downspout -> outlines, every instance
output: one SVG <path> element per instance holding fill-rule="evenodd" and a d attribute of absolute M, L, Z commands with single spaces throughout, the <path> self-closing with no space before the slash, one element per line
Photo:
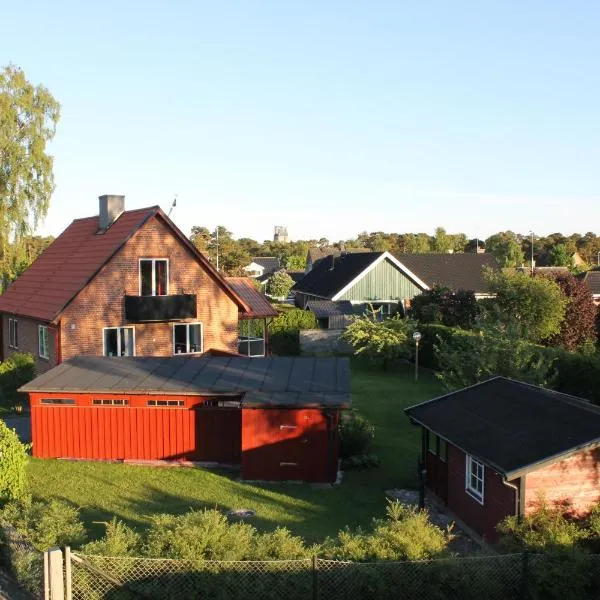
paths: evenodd
<path fill-rule="evenodd" d="M 515 499 L 515 504 L 514 513 L 517 518 L 520 522 L 521 518 L 521 513 L 520 492 L 520 488 L 516 485 L 510 482 L 503 478 L 502 477 L 502 482 L 505 486 L 510 488 L 514 491 Z"/>
<path fill-rule="evenodd" d="M 323 414 L 326 420 L 327 428 L 327 446 L 326 453 L 327 475 L 331 482 L 336 482 L 337 464 L 332 466 L 332 459 L 334 451 L 333 448 L 334 439 L 333 416 L 330 410 L 324 410 Z"/>

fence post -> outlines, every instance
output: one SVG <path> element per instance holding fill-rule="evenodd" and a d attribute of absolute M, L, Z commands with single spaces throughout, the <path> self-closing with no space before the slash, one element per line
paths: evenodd
<path fill-rule="evenodd" d="M 65 577 L 65 596 L 66 600 L 72 600 L 72 576 L 71 569 L 72 565 L 71 560 L 71 551 L 69 546 L 66 546 L 64 551 L 65 567 L 64 573 Z"/>
<path fill-rule="evenodd" d="M 63 561 L 62 551 L 57 547 L 48 549 L 49 567 L 49 577 L 50 599 L 53 600 L 64 600 L 64 584 Z"/>
<path fill-rule="evenodd" d="M 49 558 L 48 551 L 43 552 L 43 563 L 44 579 L 43 583 L 44 591 L 44 600 L 50 600 L 49 574 Z"/>
<path fill-rule="evenodd" d="M 529 554 L 526 549 L 522 554 L 522 589 L 521 593 L 522 599 L 526 600 L 528 597 L 528 587 L 529 565 Z"/>
<path fill-rule="evenodd" d="M 318 576 L 317 559 L 316 555 L 312 555 L 312 564 L 313 586 L 313 600 L 318 600 Z"/>

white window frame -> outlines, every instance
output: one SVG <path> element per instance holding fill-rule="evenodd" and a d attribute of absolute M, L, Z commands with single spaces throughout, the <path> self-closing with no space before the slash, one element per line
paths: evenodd
<path fill-rule="evenodd" d="M 38 325 L 38 357 L 48 360 L 49 358 L 49 344 L 48 327 L 44 325 Z"/>
<path fill-rule="evenodd" d="M 135 326 L 114 326 L 110 327 L 102 327 L 102 346 L 103 350 L 102 352 L 103 356 L 108 356 L 106 350 L 106 343 L 105 334 L 106 330 L 117 329 L 117 345 L 119 350 L 118 357 L 123 356 L 120 352 L 121 348 L 121 329 L 131 329 L 133 333 L 133 354 L 130 356 L 136 356 L 136 349 Z"/>
<path fill-rule="evenodd" d="M 466 456 L 465 475 L 465 492 L 482 505 L 484 504 L 485 486 L 485 465 L 471 455 L 467 454 Z M 481 490 L 471 485 L 471 480 L 473 476 L 477 481 L 481 483 Z M 480 475 L 475 471 L 473 467 L 476 469 L 480 468 Z"/>
<path fill-rule="evenodd" d="M 189 323 L 174 323 L 172 330 L 173 355 L 195 354 L 199 354 L 203 352 L 204 338 L 203 322 L 191 322 Z M 179 327 L 186 326 L 186 352 L 176 353 L 175 342 L 175 328 L 179 326 Z M 189 326 L 193 326 L 198 324 L 200 327 L 200 351 L 192 352 L 189 351 L 190 345 Z"/>
<path fill-rule="evenodd" d="M 156 276 L 155 263 L 158 261 L 166 261 L 166 294 L 163 295 L 169 295 L 169 280 L 170 276 L 169 259 L 167 258 L 145 258 L 141 257 L 143 258 L 139 258 L 138 264 L 139 282 L 139 296 L 142 296 L 142 284 L 141 261 L 148 261 L 152 262 L 152 282 L 151 286 L 152 290 L 151 296 L 157 296 L 156 291 Z"/>
<path fill-rule="evenodd" d="M 8 319 L 8 347 L 18 349 L 18 320 L 12 317 Z"/>

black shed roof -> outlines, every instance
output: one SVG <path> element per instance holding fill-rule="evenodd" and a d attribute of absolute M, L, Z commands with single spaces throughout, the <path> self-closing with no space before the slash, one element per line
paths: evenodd
<path fill-rule="evenodd" d="M 554 391 L 501 377 L 497 377 L 481 383 L 408 408 L 404 410 L 411 419 L 488 465 L 508 479 L 512 479 L 536 468 L 542 463 L 554 462 L 576 450 L 600 443 L 600 409 L 584 400 Z"/>
<path fill-rule="evenodd" d="M 294 408 L 303 407 L 350 407 L 350 372 L 348 358 L 273 357 L 269 358 L 175 356 L 167 357 L 114 357 L 81 356 L 68 360 L 19 388 L 24 392 L 106 393 L 137 394 L 242 395 L 242 407 L 274 406 Z"/>

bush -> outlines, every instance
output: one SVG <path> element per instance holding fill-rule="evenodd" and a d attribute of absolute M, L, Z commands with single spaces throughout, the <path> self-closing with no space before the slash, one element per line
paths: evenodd
<path fill-rule="evenodd" d="M 26 496 L 20 500 L 8 503 L 1 512 L 2 520 L 9 523 L 24 537 L 28 540 L 40 551 L 45 551 L 52 546 L 78 546 L 86 540 L 86 532 L 77 509 L 57 500 L 46 501 L 40 500 L 33 500 L 30 496 Z"/>
<path fill-rule="evenodd" d="M 431 290 L 427 290 L 413 299 L 410 311 L 411 317 L 423 323 L 437 323 L 452 327 L 470 328 L 474 326 L 481 310 L 473 292 L 460 290 L 455 292 L 448 288 L 435 285 Z"/>
<path fill-rule="evenodd" d="M 375 433 L 375 428 L 373 424 L 355 410 L 344 413 L 339 426 L 341 446 L 341 457 L 345 459 L 352 457 L 362 456 L 368 454 L 371 448 Z"/>
<path fill-rule="evenodd" d="M 552 387 L 558 391 L 581 397 L 600 405 L 600 354 L 591 354 L 572 353 L 559 349 L 547 349 L 545 354 L 554 360 L 553 371 L 553 383 Z"/>
<path fill-rule="evenodd" d="M 269 344 L 272 352 L 277 355 L 282 356 L 295 356 L 300 354 L 299 335 L 300 330 L 317 328 L 317 321 L 315 315 L 310 311 L 300 309 L 286 306 L 285 308 L 281 307 L 277 307 L 280 314 L 270 322 L 268 329 L 269 333 Z"/>
<path fill-rule="evenodd" d="M 28 446 L 21 443 L 15 431 L 7 426 L 4 422 L 0 420 L 0 501 L 4 502 L 21 498 L 24 495 L 26 487 L 26 467 L 28 459 L 27 452 Z"/>
<path fill-rule="evenodd" d="M 338 533 L 337 539 L 328 539 L 323 546 L 323 553 L 327 558 L 365 562 L 373 561 L 424 560 L 439 556 L 445 552 L 452 537 L 451 531 L 444 531 L 430 521 L 427 511 L 403 505 L 398 502 L 389 502 L 385 519 L 374 519 L 371 532 L 366 532 L 360 528 L 353 531 L 348 528 Z"/>
<path fill-rule="evenodd" d="M 140 535 L 120 521 L 114 518 L 110 522 L 106 523 L 106 531 L 104 536 L 99 540 L 93 541 L 87 544 L 82 548 L 82 552 L 86 554 L 93 554 L 107 556 L 139 556 L 141 553 L 141 540 Z"/>
<path fill-rule="evenodd" d="M 34 360 L 32 354 L 14 353 L 0 364 L 0 405 L 10 408 L 25 401 L 25 395 L 17 391 L 19 387 L 32 380 L 35 374 L 34 369 Z"/>

